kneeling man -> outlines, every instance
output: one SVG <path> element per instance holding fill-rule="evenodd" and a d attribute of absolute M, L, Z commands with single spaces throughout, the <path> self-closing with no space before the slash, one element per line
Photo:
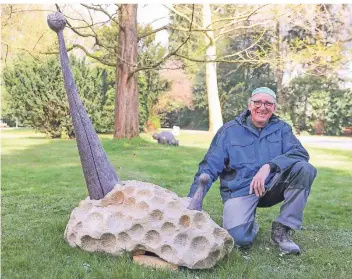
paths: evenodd
<path fill-rule="evenodd" d="M 300 229 L 303 218 L 303 213 L 313 181 L 316 176 L 317 171 L 312 165 L 308 163 L 309 155 L 305 149 L 294 135 L 290 126 L 273 113 L 276 111 L 276 93 L 267 87 L 260 87 L 253 91 L 247 109 L 233 120 L 223 125 L 213 139 L 209 149 L 204 158 L 200 163 L 188 196 L 193 198 L 199 183 L 199 176 L 203 173 L 208 174 L 210 179 L 204 191 L 203 198 L 214 181 L 220 176 L 220 190 L 224 205 L 223 218 L 223 226 L 230 233 L 238 247 L 246 248 L 251 245 L 254 240 L 259 228 L 255 220 L 256 207 L 269 207 L 282 202 L 279 216 L 272 223 L 271 242 L 279 246 L 283 253 L 300 254 L 300 247 L 291 240 L 291 231 Z"/>

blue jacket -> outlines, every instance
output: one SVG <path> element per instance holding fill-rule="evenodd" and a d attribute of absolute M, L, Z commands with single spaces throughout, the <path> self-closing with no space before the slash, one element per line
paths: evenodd
<path fill-rule="evenodd" d="M 204 158 L 200 163 L 188 196 L 192 197 L 198 188 L 198 179 L 201 173 L 207 173 L 210 177 L 210 181 L 207 187 L 206 191 L 208 191 L 212 184 L 220 175 L 220 190 L 223 202 L 230 198 L 249 195 L 249 187 L 252 179 L 263 165 L 270 162 L 277 166 L 277 171 L 282 172 L 289 168 L 299 161 L 309 161 L 309 155 L 299 141 L 294 135 L 290 126 L 273 114 L 259 135 L 257 130 L 251 126 L 247 126 L 246 119 L 250 114 L 250 110 L 245 110 L 241 115 L 223 125 L 218 131 L 212 141 L 209 149 Z M 266 186 L 274 174 L 271 173 L 266 182 Z"/>

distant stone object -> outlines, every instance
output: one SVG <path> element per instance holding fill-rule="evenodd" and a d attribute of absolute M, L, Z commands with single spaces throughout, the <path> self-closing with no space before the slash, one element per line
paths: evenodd
<path fill-rule="evenodd" d="M 226 230 L 222 228 L 213 221 L 206 212 L 186 209 L 190 202 L 190 197 L 180 198 L 175 193 L 154 184 L 137 181 L 124 181 L 116 185 L 113 190 L 100 200 L 92 200 L 88 198 L 80 202 L 79 206 L 73 210 L 65 231 L 65 240 L 73 247 L 79 247 L 84 250 L 92 252 L 98 251 L 115 255 L 119 255 L 125 250 L 134 254 L 134 251 L 148 251 L 154 253 L 168 262 L 179 266 L 183 266 L 193 269 L 204 269 L 213 267 L 216 263 L 232 250 L 234 244 L 233 239 Z"/>
<path fill-rule="evenodd" d="M 175 136 L 179 136 L 180 134 L 180 127 L 178 126 L 173 126 L 172 134 Z"/>
<path fill-rule="evenodd" d="M 174 136 L 171 132 L 165 131 L 163 131 L 159 133 L 154 133 L 152 137 L 153 137 L 153 139 L 157 140 L 158 144 L 165 144 L 178 146 L 179 144 L 179 142 Z"/>
<path fill-rule="evenodd" d="M 7 123 L 2 121 L 1 119 L 0 122 L 0 128 L 8 128 L 8 127 Z"/>

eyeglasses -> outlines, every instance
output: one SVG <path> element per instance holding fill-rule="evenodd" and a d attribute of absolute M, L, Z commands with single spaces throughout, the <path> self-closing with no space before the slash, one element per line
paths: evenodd
<path fill-rule="evenodd" d="M 270 102 L 267 102 L 263 103 L 262 101 L 255 101 L 251 100 L 251 102 L 253 102 L 255 107 L 259 108 L 264 104 L 265 108 L 269 108 L 268 109 L 273 107 L 274 103 Z"/>

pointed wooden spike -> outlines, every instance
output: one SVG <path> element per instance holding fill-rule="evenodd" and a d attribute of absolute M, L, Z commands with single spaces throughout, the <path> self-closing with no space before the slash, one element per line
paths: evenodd
<path fill-rule="evenodd" d="M 96 133 L 85 109 L 79 96 L 69 65 L 69 61 L 64 39 L 63 33 L 66 23 L 65 17 L 60 12 L 56 12 L 49 15 L 47 20 L 50 28 L 57 33 L 59 42 L 60 58 L 62 69 L 65 87 L 67 95 L 78 149 L 88 192 L 91 199 L 101 199 L 109 192 L 110 192 L 117 183 L 120 180 L 108 159 L 100 141 Z"/>

